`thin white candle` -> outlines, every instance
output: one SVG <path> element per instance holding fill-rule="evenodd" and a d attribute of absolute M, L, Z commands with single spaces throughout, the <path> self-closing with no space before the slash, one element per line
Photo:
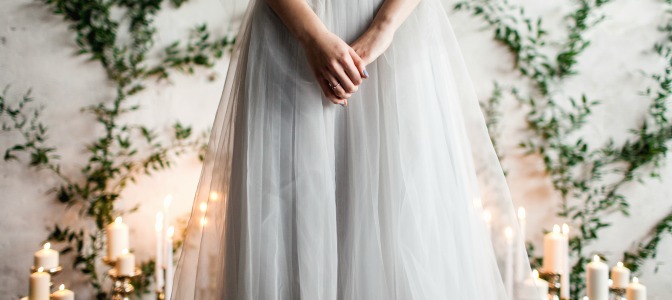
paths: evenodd
<path fill-rule="evenodd" d="M 505 270 L 506 274 L 505 279 L 506 287 L 509 297 L 508 299 L 513 299 L 514 273 L 514 262 L 513 239 L 513 231 L 511 227 L 505 227 L 504 233 L 506 240 L 506 253 Z"/>
<path fill-rule="evenodd" d="M 34 254 L 34 267 L 37 268 L 41 267 L 45 269 L 45 270 L 49 270 L 55 268 L 59 266 L 59 252 L 50 248 L 51 244 L 48 242 L 44 244 L 43 249 L 41 249 Z"/>
<path fill-rule="evenodd" d="M 646 286 L 642 285 L 639 281 L 637 277 L 633 277 L 632 283 L 628 284 L 628 285 L 626 289 L 626 299 L 631 300 L 646 300 L 647 298 L 647 290 Z"/>
<path fill-rule="evenodd" d="M 516 267 L 516 281 L 519 282 L 525 279 L 527 275 L 526 269 L 528 269 L 527 257 L 526 252 L 525 246 L 526 216 L 526 211 L 524 207 L 519 207 L 518 211 L 519 231 L 517 235 L 517 246 L 518 246 L 516 258 L 517 260 Z"/>
<path fill-rule="evenodd" d="M 39 267 L 37 272 L 31 274 L 29 284 L 29 293 L 28 300 L 50 300 L 50 282 L 51 278 L 50 274 L 44 272 L 45 268 Z"/>
<path fill-rule="evenodd" d="M 163 250 L 163 259 L 164 257 L 163 265 L 166 266 L 167 264 L 167 249 L 165 243 L 167 235 L 167 231 L 170 225 L 169 226 L 170 212 L 170 208 L 172 201 L 172 195 L 168 195 L 164 198 L 163 207 L 163 226 L 162 239 L 164 243 Z"/>
<path fill-rule="evenodd" d="M 174 227 L 170 226 L 167 231 L 167 252 L 166 259 L 167 257 L 166 272 L 166 276 L 165 293 L 166 299 L 171 299 L 172 292 L 173 278 L 173 243 Z"/>
<path fill-rule="evenodd" d="M 125 248 L 123 252 L 117 258 L 115 267 L 118 274 L 125 275 L 129 276 L 135 274 L 135 256 L 126 249 Z"/>
<path fill-rule="evenodd" d="M 122 217 L 117 217 L 114 222 L 113 222 L 107 226 L 107 241 L 108 251 L 107 255 L 110 260 L 114 261 L 121 254 L 123 250 L 129 248 L 129 229 L 127 225 L 123 223 Z"/>
<path fill-rule="evenodd" d="M 613 288 L 617 288 L 626 289 L 630 281 L 630 270 L 624 266 L 622 262 L 619 261 L 611 270 L 611 274 L 612 286 Z"/>
<path fill-rule="evenodd" d="M 491 228 L 492 216 L 489 210 L 485 209 L 482 214 L 483 220 L 485 221 L 486 225 L 487 234 L 490 235 L 491 233 Z"/>
<path fill-rule="evenodd" d="M 608 300 L 609 295 L 608 276 L 608 266 L 600 260 L 599 256 L 595 255 L 592 262 L 588 263 L 587 266 L 586 280 L 587 288 L 586 287 L 587 295 L 590 300 Z"/>
<path fill-rule="evenodd" d="M 52 294 L 51 297 L 52 300 L 74 300 L 75 295 L 73 291 L 66 289 L 65 288 L 64 284 L 60 284 L 59 289 Z"/>
<path fill-rule="evenodd" d="M 563 249 L 562 256 L 563 262 L 561 276 L 561 299 L 570 299 L 570 273 L 569 250 L 569 226 L 566 224 L 562 224 L 562 234 L 564 238 L 563 245 Z"/>
<path fill-rule="evenodd" d="M 163 235 L 162 237 L 163 229 L 163 214 L 159 211 L 156 216 L 155 224 L 156 238 L 156 247 L 155 270 L 155 274 L 156 290 L 161 291 L 164 285 L 163 260 Z"/>

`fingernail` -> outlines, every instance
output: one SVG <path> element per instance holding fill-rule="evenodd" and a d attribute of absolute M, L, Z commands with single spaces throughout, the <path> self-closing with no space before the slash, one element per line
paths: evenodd
<path fill-rule="evenodd" d="M 366 69 L 363 69 L 363 74 L 364 74 L 367 79 L 369 76 L 368 71 L 367 73 Z"/>
<path fill-rule="evenodd" d="M 339 103 L 339 106 L 340 104 L 343 108 L 345 106 L 344 103 Z"/>

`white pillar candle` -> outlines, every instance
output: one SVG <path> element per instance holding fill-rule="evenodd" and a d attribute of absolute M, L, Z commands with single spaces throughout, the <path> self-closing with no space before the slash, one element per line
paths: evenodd
<path fill-rule="evenodd" d="M 156 247 L 155 270 L 155 274 L 156 288 L 158 291 L 162 291 L 164 286 L 163 259 L 163 238 L 162 234 L 163 232 L 163 214 L 159 211 L 156 216 L 155 228 L 156 232 Z"/>
<path fill-rule="evenodd" d="M 128 225 L 124 224 L 121 217 L 117 217 L 114 222 L 113 222 L 107 226 L 107 251 L 108 249 L 107 258 L 113 261 L 116 260 L 119 255 L 122 254 L 122 251 L 129 248 L 129 230 Z"/>
<path fill-rule="evenodd" d="M 529 266 L 527 262 L 527 258 L 525 246 L 526 240 L 525 241 L 526 221 L 526 211 L 524 207 L 519 207 L 518 211 L 519 231 L 517 235 L 517 239 L 518 241 L 516 245 L 518 246 L 516 257 L 517 261 L 516 266 L 516 281 L 521 282 L 529 274 L 525 271 Z"/>
<path fill-rule="evenodd" d="M 44 243 L 43 249 L 41 249 L 34 254 L 34 267 L 37 268 L 41 267 L 45 270 L 49 270 L 55 268 L 59 266 L 59 252 L 50 248 L 50 243 Z"/>
<path fill-rule="evenodd" d="M 624 266 L 622 262 L 618 262 L 611 270 L 611 274 L 612 286 L 614 288 L 619 288 L 623 289 L 627 288 L 628 284 L 630 280 L 630 270 Z"/>
<path fill-rule="evenodd" d="M 49 300 L 50 294 L 50 283 L 51 277 L 48 273 L 44 272 L 44 268 L 39 267 L 37 272 L 30 274 L 29 293 L 28 300 Z"/>
<path fill-rule="evenodd" d="M 66 287 L 62 284 L 61 284 L 58 290 L 54 292 L 51 296 L 53 300 L 74 300 L 74 292 L 64 288 Z"/>
<path fill-rule="evenodd" d="M 626 299 L 629 300 L 646 300 L 647 298 L 647 290 L 646 286 L 642 285 L 639 281 L 637 277 L 634 277 L 631 283 L 627 285 L 626 292 Z"/>
<path fill-rule="evenodd" d="M 174 227 L 170 226 L 167 231 L 167 241 L 166 239 L 167 256 L 166 254 L 167 262 L 165 267 L 166 269 L 165 293 L 165 299 L 171 299 L 172 292 L 173 276 L 173 243 Z"/>
<path fill-rule="evenodd" d="M 513 231 L 511 227 L 505 227 L 504 233 L 506 240 L 506 254 L 505 271 L 506 273 L 505 278 L 506 282 L 506 287 L 509 297 L 508 299 L 513 299 L 514 273 L 514 263 L 513 238 Z"/>
<path fill-rule="evenodd" d="M 562 234 L 564 238 L 562 257 L 563 261 L 563 268 L 561 274 L 561 299 L 570 299 L 570 274 L 569 249 L 569 226 L 566 224 L 562 224 Z"/>
<path fill-rule="evenodd" d="M 565 235 L 561 234 L 560 228 L 557 224 L 553 226 L 553 230 L 545 235 L 543 241 L 543 270 L 546 272 L 562 274 L 564 269 L 563 264 L 564 260 L 563 257 L 565 250 L 565 246 L 567 243 L 567 239 Z"/>
<path fill-rule="evenodd" d="M 115 267 L 118 274 L 123 275 L 129 276 L 134 274 L 135 270 L 135 257 L 133 253 L 129 253 L 128 249 L 124 249 L 123 253 L 117 257 Z"/>
<path fill-rule="evenodd" d="M 548 282 L 544 280 L 539 278 L 539 273 L 537 270 L 533 270 L 532 274 L 525 279 L 520 286 L 518 294 L 518 298 L 521 300 L 536 300 L 547 299 L 548 292 L 549 288 L 548 286 Z"/>
<path fill-rule="evenodd" d="M 600 260 L 599 256 L 595 255 L 592 262 L 588 263 L 586 270 L 587 295 L 590 300 L 608 300 L 609 295 L 608 274 L 608 266 Z"/>

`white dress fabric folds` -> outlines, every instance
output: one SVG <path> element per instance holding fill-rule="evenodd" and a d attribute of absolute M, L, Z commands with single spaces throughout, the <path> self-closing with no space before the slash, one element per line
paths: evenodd
<path fill-rule="evenodd" d="M 251 0 L 245 11 L 217 112 L 175 277 L 171 299 L 229 299 L 327 299 L 450 299 L 461 300 L 534 299 L 508 288 L 508 243 L 524 252 L 522 243 L 516 240 L 519 228 L 503 173 L 487 132 L 481 110 L 444 8 L 438 0 L 423 0 L 395 33 L 393 42 L 383 55 L 366 67 L 369 74 L 345 107 L 338 106 L 324 98 L 304 55 L 303 48 L 264 0 Z M 325 25 L 349 44 L 367 28 L 383 0 L 306 0 Z M 529 277 L 530 269 L 526 254 L 515 258 L 517 277 Z M 490 227 L 482 219 L 485 208 L 493 215 Z M 503 233 L 508 226 L 514 235 L 510 243 Z"/>

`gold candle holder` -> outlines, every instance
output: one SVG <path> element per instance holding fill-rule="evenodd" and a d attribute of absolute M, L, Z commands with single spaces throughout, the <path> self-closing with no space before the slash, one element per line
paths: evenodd
<path fill-rule="evenodd" d="M 49 273 L 51 277 L 53 277 L 61 273 L 62 269 L 63 269 L 62 266 L 58 266 L 50 269 L 43 269 L 43 272 Z M 34 266 L 32 266 L 30 270 L 31 272 L 31 274 L 37 272 L 39 268 Z"/>
<path fill-rule="evenodd" d="M 626 290 L 625 288 L 621 288 L 609 287 L 609 292 L 615 296 L 614 299 L 615 300 L 626 300 Z"/>
<path fill-rule="evenodd" d="M 138 268 L 135 269 L 134 273 L 129 275 L 125 275 L 119 274 L 115 268 L 109 270 L 108 275 L 112 278 L 113 282 L 112 296 L 110 300 L 130 300 L 135 290 L 134 286 L 132 284 L 132 280 L 142 274 L 141 270 Z"/>
<path fill-rule="evenodd" d="M 165 300 L 165 295 L 163 291 L 159 290 L 157 290 L 156 293 L 156 299 L 159 300 Z"/>
<path fill-rule="evenodd" d="M 539 277 L 544 280 L 548 282 L 549 289 L 548 300 L 561 300 L 560 296 L 561 284 L 561 274 L 557 273 L 549 272 L 540 272 Z"/>
<path fill-rule="evenodd" d="M 116 260 L 113 260 L 108 257 L 109 256 L 103 256 L 102 259 L 103 263 L 111 267 L 114 267 L 116 264 Z"/>

